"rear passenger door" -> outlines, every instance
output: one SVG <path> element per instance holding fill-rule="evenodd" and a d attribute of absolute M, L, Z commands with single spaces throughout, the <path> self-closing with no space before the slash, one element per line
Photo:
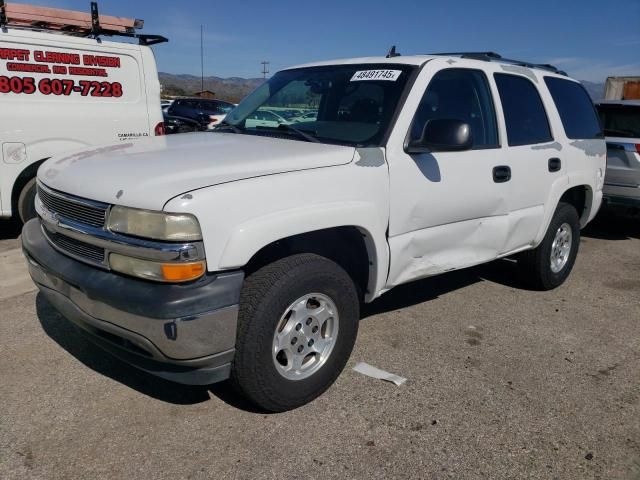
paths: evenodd
<path fill-rule="evenodd" d="M 512 189 L 509 201 L 510 218 L 509 223 L 509 231 L 502 253 L 506 253 L 530 245 L 536 237 L 544 218 L 545 204 L 549 198 L 553 182 L 565 176 L 566 166 L 565 152 L 560 144 L 554 140 L 546 109 L 538 89 L 541 81 L 533 70 L 523 68 L 523 75 L 507 73 L 493 73 L 498 92 L 506 129 L 506 153 L 512 172 Z"/>

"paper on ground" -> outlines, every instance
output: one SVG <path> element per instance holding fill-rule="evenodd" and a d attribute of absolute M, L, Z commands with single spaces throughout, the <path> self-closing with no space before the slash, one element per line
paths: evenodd
<path fill-rule="evenodd" d="M 406 382 L 407 379 L 391 373 L 381 370 L 366 363 L 362 362 L 358 362 L 352 369 L 357 372 L 374 378 L 383 380 L 394 383 L 397 386 L 399 386 Z"/>

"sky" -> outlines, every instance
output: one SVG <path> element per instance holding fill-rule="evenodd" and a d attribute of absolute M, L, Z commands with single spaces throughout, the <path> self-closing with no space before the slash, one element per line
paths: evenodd
<path fill-rule="evenodd" d="M 145 19 L 144 33 L 164 34 L 171 42 L 154 47 L 159 71 L 200 75 L 200 25 L 204 26 L 204 74 L 224 77 L 261 77 L 261 61 L 267 60 L 271 74 L 284 67 L 313 61 L 360 56 L 384 55 L 393 44 L 403 54 L 461 51 L 495 51 L 504 57 L 557 65 L 576 79 L 601 82 L 608 76 L 640 75 L 640 0 L 527 0 L 458 0 L 454 1 L 406 0 L 323 0 L 319 1 L 263 0 L 216 1 L 212 0 L 99 0 L 100 11 L 105 14 Z M 90 0 L 21 0 L 25 3 L 88 11 Z"/>

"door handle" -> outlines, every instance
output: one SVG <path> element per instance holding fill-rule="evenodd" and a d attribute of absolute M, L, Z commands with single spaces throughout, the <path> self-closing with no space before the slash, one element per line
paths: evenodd
<path fill-rule="evenodd" d="M 502 183 L 507 182 L 511 179 L 511 170 L 509 166 L 497 166 L 493 168 L 493 178 L 494 182 L 498 183 Z"/>
<path fill-rule="evenodd" d="M 556 172 L 560 171 L 562 166 L 560 158 L 553 157 L 555 158 L 550 158 L 548 162 L 548 168 L 549 172 Z"/>

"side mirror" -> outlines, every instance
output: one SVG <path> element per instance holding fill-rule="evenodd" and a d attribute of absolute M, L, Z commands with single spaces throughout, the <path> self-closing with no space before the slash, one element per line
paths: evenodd
<path fill-rule="evenodd" d="M 464 122 L 456 119 L 450 119 L 442 118 L 429 120 L 425 125 L 420 139 L 410 142 L 405 149 L 407 153 L 421 153 L 441 151 L 459 151 L 471 149 L 473 141 L 470 125 Z"/>

